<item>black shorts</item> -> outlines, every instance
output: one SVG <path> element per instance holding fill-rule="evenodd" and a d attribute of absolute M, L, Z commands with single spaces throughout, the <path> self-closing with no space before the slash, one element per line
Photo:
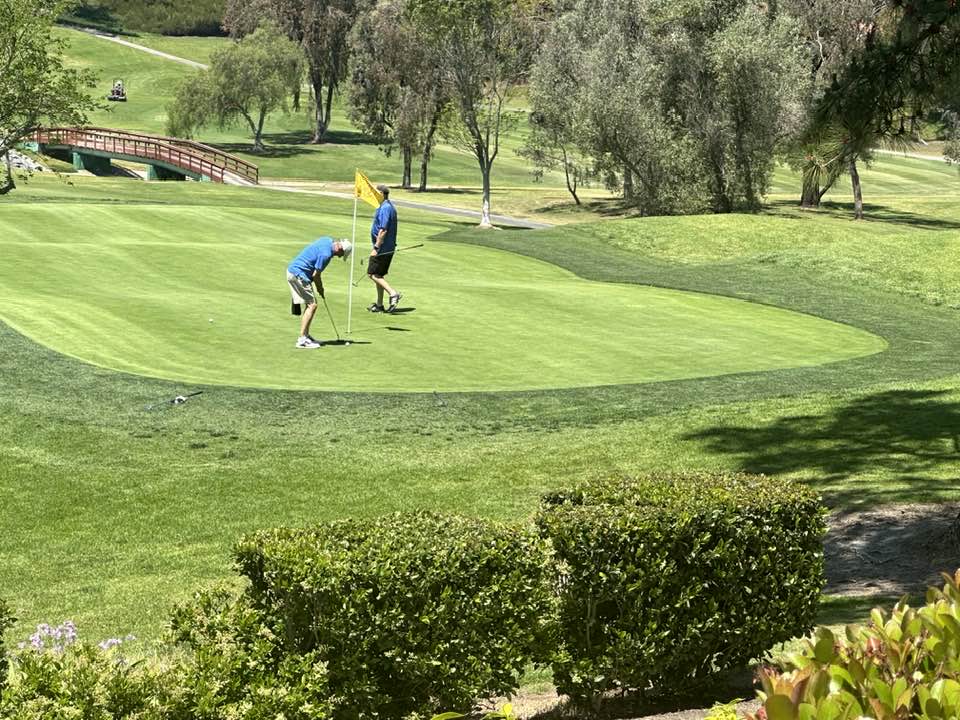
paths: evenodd
<path fill-rule="evenodd" d="M 382 256 L 381 255 L 371 256 L 368 262 L 367 274 L 377 277 L 382 277 L 386 276 L 389 270 L 394 254 L 390 253 Z"/>

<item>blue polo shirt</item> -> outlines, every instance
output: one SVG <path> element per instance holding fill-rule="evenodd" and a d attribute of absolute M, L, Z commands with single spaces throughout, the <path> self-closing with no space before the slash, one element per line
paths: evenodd
<path fill-rule="evenodd" d="M 308 281 L 312 280 L 314 270 L 322 272 L 334 256 L 333 243 L 333 237 L 325 236 L 318 239 L 303 249 L 299 255 L 289 264 L 288 271 Z"/>
<path fill-rule="evenodd" d="M 394 251 L 396 246 L 397 226 L 398 222 L 397 215 L 395 208 L 389 200 L 384 200 L 378 208 L 375 214 L 371 228 L 371 243 L 375 244 L 377 235 L 382 228 L 386 228 L 386 234 L 379 250 L 380 254 Z"/>

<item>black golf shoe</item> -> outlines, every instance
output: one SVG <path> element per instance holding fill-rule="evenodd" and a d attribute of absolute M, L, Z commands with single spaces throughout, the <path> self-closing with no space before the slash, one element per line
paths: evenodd
<path fill-rule="evenodd" d="M 384 306 L 376 303 L 373 303 L 366 309 L 370 312 L 376 313 L 380 313 L 385 312 Z"/>

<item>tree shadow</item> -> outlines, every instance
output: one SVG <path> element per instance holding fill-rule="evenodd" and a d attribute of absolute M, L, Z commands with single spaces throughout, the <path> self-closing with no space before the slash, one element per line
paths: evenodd
<path fill-rule="evenodd" d="M 932 500 L 941 499 L 953 486 L 952 482 L 932 478 L 928 475 L 960 460 L 960 403 L 947 399 L 948 391 L 920 390 L 891 390 L 860 397 L 823 415 L 784 417 L 762 427 L 715 427 L 689 434 L 685 438 L 703 443 L 708 451 L 720 455 L 737 456 L 740 469 L 747 472 L 771 474 L 808 474 L 831 505 L 848 506 L 878 502 Z M 901 489 L 872 485 L 851 489 L 849 476 L 877 471 L 896 476 L 905 487 Z"/>
<path fill-rule="evenodd" d="M 960 222 L 952 220 L 913 213 L 900 209 L 895 209 L 887 205 L 868 203 L 864 203 L 865 221 L 906 225 L 919 228 L 949 230 L 960 229 Z M 853 220 L 853 203 L 833 200 L 824 200 L 818 209 L 803 210 L 796 200 L 778 200 L 768 203 L 767 208 L 779 217 L 792 218 L 803 218 L 805 213 L 828 215 L 836 218 Z"/>
<path fill-rule="evenodd" d="M 289 145 L 273 145 L 267 144 L 262 151 L 254 151 L 252 140 L 250 142 L 240 143 L 216 143 L 211 145 L 226 153 L 235 154 L 244 154 L 255 159 L 264 158 L 276 158 L 283 159 L 295 157 L 313 152 L 307 146 Z"/>
<path fill-rule="evenodd" d="M 325 145 L 377 145 L 376 140 L 359 132 L 351 130 L 335 130 L 331 129 L 326 132 L 323 143 L 316 144 L 312 143 L 313 135 L 312 130 L 306 130 L 266 133 L 262 136 L 265 143 L 283 145 L 310 145 L 320 149 Z"/>

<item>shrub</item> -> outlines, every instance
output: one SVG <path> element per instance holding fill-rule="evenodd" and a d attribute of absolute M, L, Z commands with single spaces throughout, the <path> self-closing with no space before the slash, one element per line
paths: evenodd
<path fill-rule="evenodd" d="M 173 640 L 184 644 L 191 652 L 189 662 L 184 663 L 185 670 L 182 682 L 189 690 L 189 703 L 196 718 L 228 718 L 232 720 L 270 720 L 281 717 L 291 720 L 320 720 L 330 716 L 329 695 L 325 665 L 315 652 L 298 655 L 285 654 L 276 635 L 264 623 L 260 615 L 242 598 L 236 598 L 224 588 L 196 593 L 192 602 L 178 606 L 174 611 L 171 626 Z"/>
<path fill-rule="evenodd" d="M 925 607 L 913 609 L 904 600 L 895 606 L 888 620 L 880 609 L 872 610 L 870 623 L 866 627 L 848 626 L 843 636 L 837 636 L 827 628 L 819 628 L 799 653 L 787 658 L 787 671 L 779 674 L 769 669 L 761 673 L 762 690 L 759 694 L 763 704 L 757 715 L 748 715 L 748 719 L 789 720 L 816 718 L 822 720 L 841 720 L 866 716 L 886 720 L 913 718 L 920 720 L 942 720 L 960 717 L 960 570 L 952 577 L 945 574 L 946 583 L 941 590 L 929 589 Z"/>
<path fill-rule="evenodd" d="M 172 671 L 155 664 L 141 662 L 131 663 L 122 654 L 119 640 L 106 641 L 98 646 L 77 640 L 75 627 L 68 622 L 56 627 L 40 625 L 37 632 L 12 655 L 11 681 L 0 695 L 0 716 L 6 720 L 37 720 L 71 718 L 90 720 L 176 720 L 189 717 L 179 695 L 180 682 Z"/>
<path fill-rule="evenodd" d="M 760 476 L 703 473 L 595 480 L 544 497 L 536 521 L 543 535 L 551 540 L 558 562 L 560 596 L 560 646 L 552 665 L 558 690 L 582 701 L 611 689 L 675 691 L 715 673 L 743 664 L 777 643 L 808 631 L 813 623 L 822 583 L 824 511 L 816 495 L 804 487 Z"/>
<path fill-rule="evenodd" d="M 7 680 L 8 668 L 8 661 L 7 652 L 4 643 L 4 638 L 7 631 L 14 624 L 15 620 L 11 610 L 2 599 L 0 601 L 0 692 L 2 692 Z"/>
<path fill-rule="evenodd" d="M 333 711 L 336 717 L 400 717 L 411 713 L 470 707 L 475 699 L 509 694 L 518 687 L 520 674 L 529 663 L 549 656 L 554 600 L 546 569 L 545 545 L 530 528 L 522 529 L 479 520 L 423 513 L 390 515 L 373 520 L 343 520 L 308 530 L 275 530 L 248 536 L 237 545 L 236 556 L 241 572 L 252 581 L 249 594 L 253 607 L 261 612 L 289 655 L 315 654 L 326 662 Z"/>

